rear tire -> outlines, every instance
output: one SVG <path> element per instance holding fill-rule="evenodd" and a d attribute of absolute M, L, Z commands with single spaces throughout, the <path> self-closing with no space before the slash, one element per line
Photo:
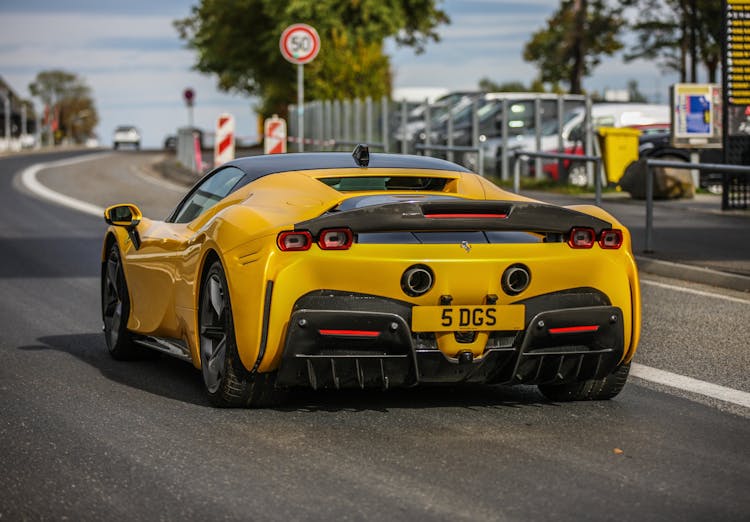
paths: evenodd
<path fill-rule="evenodd" d="M 113 241 L 108 250 L 107 260 L 102 265 L 101 291 L 102 315 L 105 338 L 109 353 L 116 360 L 129 360 L 137 358 L 143 354 L 143 350 L 132 342 L 132 335 L 127 329 L 130 308 L 129 295 L 122 265 L 121 256 L 117 243 Z"/>
<path fill-rule="evenodd" d="M 283 398 L 283 391 L 275 387 L 276 373 L 252 373 L 247 370 L 240 360 L 236 344 L 235 333 L 227 280 L 221 264 L 217 259 L 209 268 L 202 282 L 199 310 L 199 323 L 201 370 L 208 398 L 212 405 L 219 407 L 266 407 L 279 404 Z"/>
<path fill-rule="evenodd" d="M 538 385 L 539 391 L 547 398 L 552 401 L 559 402 L 564 402 L 590 400 L 607 400 L 613 398 L 618 395 L 625 385 L 628 377 L 630 367 L 630 363 L 620 365 L 613 373 L 601 379 L 593 379 L 585 381 L 558 385 Z"/>

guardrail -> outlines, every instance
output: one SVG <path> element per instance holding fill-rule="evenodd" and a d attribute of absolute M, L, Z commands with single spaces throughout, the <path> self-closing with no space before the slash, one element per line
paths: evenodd
<path fill-rule="evenodd" d="M 662 167 L 693 170 L 709 170 L 713 172 L 718 172 L 734 174 L 750 174 L 750 167 L 746 166 L 702 163 L 689 163 L 678 161 L 673 161 L 653 159 L 646 159 L 646 216 L 645 253 L 653 253 L 653 202 L 654 180 L 654 171 L 653 167 Z"/>
<path fill-rule="evenodd" d="M 519 150 L 514 152 L 514 160 L 513 189 L 516 194 L 520 192 L 520 160 L 524 157 L 528 158 L 530 157 L 542 159 L 552 159 L 563 160 L 582 161 L 595 164 L 594 187 L 595 185 L 595 204 L 601 207 L 602 193 L 602 160 L 601 156 L 582 155 L 563 153 L 540 152 Z M 539 168 L 539 161 L 536 168 Z"/>

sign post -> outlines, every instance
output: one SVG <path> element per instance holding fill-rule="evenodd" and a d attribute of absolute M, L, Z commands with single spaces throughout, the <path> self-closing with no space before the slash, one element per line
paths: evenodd
<path fill-rule="evenodd" d="M 723 118 L 723 151 L 725 164 L 742 165 L 750 165 L 750 0 L 722 0 L 723 43 L 722 50 Z M 750 177 L 741 175 L 725 173 L 722 196 L 722 210 L 750 208 Z"/>
<path fill-rule="evenodd" d="M 689 149 L 691 162 L 698 163 L 700 159 L 699 150 L 704 149 L 722 147 L 722 90 L 719 84 L 678 83 L 671 86 L 671 141 L 673 147 Z M 700 171 L 692 168 L 691 173 L 694 185 L 697 189 L 700 185 Z"/>
<path fill-rule="evenodd" d="M 316 29 L 306 24 L 297 23 L 289 26 L 282 33 L 279 44 L 282 55 L 288 61 L 297 65 L 297 127 L 298 151 L 302 152 L 304 148 L 304 72 L 303 68 L 304 64 L 311 62 L 317 55 L 320 49 L 320 39 Z"/>
<path fill-rule="evenodd" d="M 722 92 L 719 84 L 688 84 L 682 83 L 673 85 L 671 90 L 672 110 L 672 145 L 676 147 L 691 148 L 722 148 L 722 124 L 721 120 L 722 108 Z"/>
<path fill-rule="evenodd" d="M 195 91 L 191 88 L 187 88 L 183 91 L 183 95 L 188 111 L 188 126 L 193 128 L 193 107 L 195 95 Z"/>

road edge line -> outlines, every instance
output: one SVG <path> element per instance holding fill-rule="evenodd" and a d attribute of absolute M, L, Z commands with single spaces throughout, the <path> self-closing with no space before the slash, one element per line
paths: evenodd
<path fill-rule="evenodd" d="M 630 375 L 644 380 L 700 395 L 747 408 L 750 408 L 750 393 L 745 392 L 685 376 L 636 363 L 631 363 Z"/>
<path fill-rule="evenodd" d="M 94 204 L 79 200 L 55 191 L 43 185 L 37 178 L 38 172 L 45 169 L 70 165 L 99 158 L 110 153 L 90 154 L 55 161 L 37 163 L 25 168 L 20 175 L 22 184 L 31 192 L 41 198 L 78 211 L 87 214 L 102 217 L 105 209 Z"/>
<path fill-rule="evenodd" d="M 677 286 L 650 280 L 641 276 L 640 281 L 641 285 L 652 286 L 664 289 L 696 295 L 704 297 L 719 299 L 746 305 L 750 304 L 750 299 L 744 299 L 737 297 L 714 293 L 709 292 L 692 288 Z"/>

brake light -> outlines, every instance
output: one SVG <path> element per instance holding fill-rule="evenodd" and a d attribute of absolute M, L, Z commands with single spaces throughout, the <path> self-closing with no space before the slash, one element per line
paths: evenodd
<path fill-rule="evenodd" d="M 424 218 L 441 219 L 503 219 L 507 218 L 507 214 L 501 213 L 433 213 L 433 214 L 424 214 Z"/>
<path fill-rule="evenodd" d="M 281 251 L 304 251 L 310 249 L 312 242 L 312 235 L 307 231 L 286 231 L 280 233 L 277 238 L 277 245 Z"/>
<path fill-rule="evenodd" d="M 606 229 L 602 231 L 600 236 L 599 243 L 600 247 L 604 249 L 619 249 L 623 242 L 623 235 L 621 230 L 617 229 Z"/>
<path fill-rule="evenodd" d="M 550 328 L 549 331 L 550 334 L 563 334 L 586 333 L 597 332 L 601 328 L 597 325 L 591 325 L 589 326 L 574 326 L 568 327 Z"/>
<path fill-rule="evenodd" d="M 594 230 L 590 228 L 573 228 L 571 231 L 568 243 L 571 248 L 582 249 L 588 249 L 592 247 L 596 240 L 596 235 Z"/>
<path fill-rule="evenodd" d="M 346 337 L 375 338 L 380 336 L 380 331 L 358 330 L 330 329 L 322 329 L 318 332 L 323 336 Z"/>
<path fill-rule="evenodd" d="M 327 229 L 320 232 L 318 244 L 321 249 L 328 250 L 342 250 L 349 249 L 353 241 L 353 236 L 352 231 L 346 228 L 342 228 L 338 229 Z"/>

